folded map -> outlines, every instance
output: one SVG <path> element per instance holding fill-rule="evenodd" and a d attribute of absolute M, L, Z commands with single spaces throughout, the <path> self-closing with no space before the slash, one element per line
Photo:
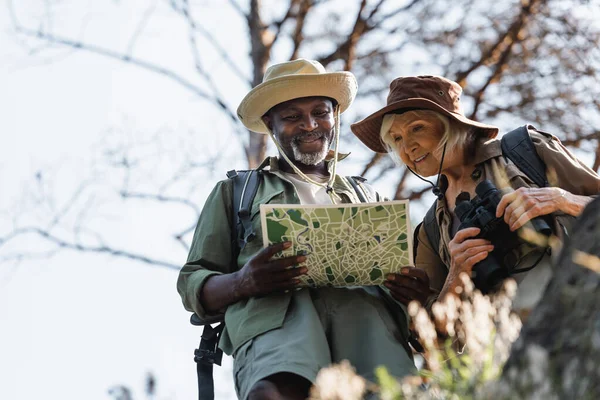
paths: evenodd
<path fill-rule="evenodd" d="M 399 271 L 402 266 L 413 265 L 413 249 L 407 200 L 372 203 L 324 205 L 272 204 L 261 204 L 260 210 L 264 247 L 274 243 L 289 241 L 294 245 L 274 257 L 283 257 L 302 254 L 307 255 L 307 260 L 300 266 L 306 266 L 309 273 L 300 277 L 300 286 L 318 287 L 329 286 L 377 285 L 384 282 L 386 274 Z"/>

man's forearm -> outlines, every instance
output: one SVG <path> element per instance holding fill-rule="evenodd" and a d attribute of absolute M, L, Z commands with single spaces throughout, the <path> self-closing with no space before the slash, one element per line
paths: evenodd
<path fill-rule="evenodd" d="M 228 306 L 237 302 L 243 298 L 243 296 L 240 292 L 239 287 L 238 271 L 233 273 L 220 275 L 213 275 L 206 280 L 199 295 L 199 300 L 207 313 L 212 314 L 224 311 Z"/>

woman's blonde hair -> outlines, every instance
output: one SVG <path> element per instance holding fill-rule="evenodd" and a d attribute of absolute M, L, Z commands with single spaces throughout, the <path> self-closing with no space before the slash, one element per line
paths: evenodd
<path fill-rule="evenodd" d="M 402 118 L 406 115 L 420 119 L 427 119 L 436 118 L 441 121 L 444 128 L 443 134 L 437 147 L 433 152 L 436 157 L 440 158 L 445 145 L 447 154 L 459 150 L 464 152 L 466 157 L 468 148 L 473 142 L 473 129 L 469 126 L 453 119 L 449 118 L 444 115 L 432 110 L 413 110 L 404 112 L 402 114 L 392 113 L 384 115 L 382 125 L 380 131 L 380 136 L 383 143 L 391 157 L 399 166 L 404 164 L 399 155 L 394 140 L 391 136 L 390 130 L 394 122 L 397 118 Z"/>

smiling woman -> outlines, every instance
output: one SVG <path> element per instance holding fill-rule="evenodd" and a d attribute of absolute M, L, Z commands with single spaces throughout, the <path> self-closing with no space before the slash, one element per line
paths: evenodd
<path fill-rule="evenodd" d="M 450 155 L 458 151 L 465 157 L 460 150 L 469 147 L 467 142 L 471 136 L 467 134 L 471 127 L 434 111 L 428 110 L 414 110 L 412 111 L 400 112 L 384 115 L 380 132 L 381 139 L 388 152 L 398 164 L 405 164 L 409 167 L 414 169 L 422 176 L 431 176 L 438 173 L 444 149 Z M 433 171 L 423 169 L 424 161 L 428 164 L 438 162 Z"/>
<path fill-rule="evenodd" d="M 549 255 L 544 246 L 540 247 L 523 239 L 528 232 L 536 231 L 530 220 L 543 216 L 554 224 L 554 234 L 561 238 L 570 231 L 572 220 L 592 198 L 600 192 L 600 177 L 566 150 L 557 138 L 528 126 L 526 131 L 537 154 L 546 166 L 547 180 L 555 187 L 538 187 L 531 178 L 509 159 L 504 157 L 499 140 L 495 140 L 499 128 L 465 118 L 459 101 L 463 89 L 455 82 L 436 76 L 397 77 L 391 84 L 387 105 L 351 127 L 354 134 L 371 149 L 381 153 L 388 152 L 420 178 L 438 175 L 436 185 L 431 182 L 438 199 L 432 210 L 433 215 L 426 229 L 416 229 L 415 265 L 429 276 L 431 288 L 421 287 L 423 294 L 432 293 L 427 302 L 429 306 L 437 299 L 456 292 L 462 284 L 459 275 L 465 273 L 473 277 L 485 275 L 481 265 L 494 258 L 502 272 L 502 278 L 485 288 L 494 290 L 504 277 L 513 277 L 519 285 L 514 307 L 524 316 L 538 301 L 551 275 Z M 498 201 L 492 205 L 491 220 L 507 232 L 503 242 L 514 236 L 515 245 L 505 251 L 500 242 L 492 243 L 494 236 L 483 234 L 488 225 L 465 225 L 464 214 L 456 205 L 476 197 L 484 197 L 478 187 L 490 187 L 498 193 Z M 440 238 L 437 246 L 429 237 L 430 229 L 435 229 Z M 522 235 L 516 236 L 515 231 L 523 228 Z"/>

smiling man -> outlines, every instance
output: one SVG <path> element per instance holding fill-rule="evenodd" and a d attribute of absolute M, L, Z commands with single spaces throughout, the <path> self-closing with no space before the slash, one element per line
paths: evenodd
<path fill-rule="evenodd" d="M 234 375 L 236 390 L 240 399 L 306 399 L 319 369 L 347 358 L 360 374 L 373 382 L 376 366 L 385 365 L 391 374 L 401 377 L 415 370 L 407 344 L 408 330 L 405 312 L 384 287 L 296 288 L 298 276 L 307 273 L 305 268 L 289 268 L 303 263 L 305 256 L 271 259 L 275 254 L 291 244 L 281 243 L 263 248 L 260 239 L 251 240 L 237 253 L 231 242 L 233 215 L 233 183 L 228 179 L 218 183 L 208 198 L 198 223 L 187 262 L 180 272 L 177 286 L 185 307 L 206 323 L 223 315 L 226 323 L 219 345 L 222 350 L 234 356 Z M 361 197 L 347 179 L 335 173 L 339 150 L 330 151 L 331 143 L 338 143 L 340 114 L 348 108 L 356 95 L 357 85 L 354 76 L 348 72 L 327 73 L 318 62 L 301 59 L 272 66 L 267 71 L 263 82 L 248 93 L 238 108 L 238 116 L 248 129 L 272 136 L 280 157 L 268 157 L 258 169 L 261 179 L 251 210 L 251 222 L 257 239 L 262 237 L 258 205 L 268 203 L 293 204 L 359 203 Z M 366 183 L 358 181 L 357 187 L 369 201 L 379 201 L 378 195 Z"/>

